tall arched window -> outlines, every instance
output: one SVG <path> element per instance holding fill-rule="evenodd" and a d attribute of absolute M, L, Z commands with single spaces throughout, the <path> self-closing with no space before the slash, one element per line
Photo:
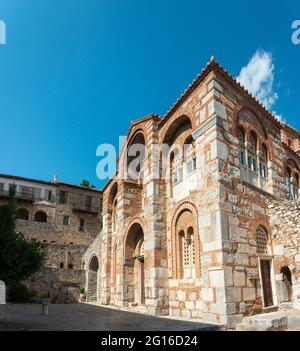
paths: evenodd
<path fill-rule="evenodd" d="M 265 179 L 269 178 L 268 177 L 267 160 L 268 160 L 267 155 L 267 149 L 265 145 L 262 145 L 262 149 L 261 150 L 259 159 L 260 161 L 260 176 Z"/>
<path fill-rule="evenodd" d="M 46 223 L 47 221 L 47 215 L 46 213 L 42 211 L 39 211 L 35 213 L 34 217 L 34 221 L 39 222 L 41 222 Z"/>
<path fill-rule="evenodd" d="M 300 180 L 298 172 L 296 175 L 295 173 L 295 179 L 297 190 L 296 188 L 297 200 L 299 197 L 299 184 L 300 186 L 299 182 Z"/>
<path fill-rule="evenodd" d="M 238 146 L 239 148 L 239 156 L 240 164 L 243 166 L 245 166 L 246 162 L 245 144 L 245 134 L 243 129 L 241 128 L 238 129 L 237 137 L 239 142 Z"/>
<path fill-rule="evenodd" d="M 170 158 L 170 171 L 171 181 L 171 185 L 175 185 L 183 179 L 183 167 L 182 156 L 178 149 L 177 148 L 173 151 L 172 152 Z"/>
<path fill-rule="evenodd" d="M 288 166 L 285 171 L 285 183 L 287 187 L 288 191 L 288 195 L 290 199 L 292 198 L 291 185 L 292 172 L 290 168 Z"/>
<path fill-rule="evenodd" d="M 186 232 L 182 231 L 179 234 L 181 242 L 182 254 L 182 278 L 195 278 L 195 265 L 196 261 L 195 256 L 195 250 L 194 231 L 192 227 L 190 227 Z"/>
<path fill-rule="evenodd" d="M 190 278 L 196 278 L 196 250 L 195 245 L 194 226 L 194 222 L 193 213 L 188 210 L 184 210 L 178 218 L 176 226 L 176 233 L 178 245 L 178 258 L 177 256 L 178 263 L 177 272 L 179 278 L 189 279 Z"/>
<path fill-rule="evenodd" d="M 295 176 L 291 178 L 291 182 L 292 196 L 293 199 L 296 200 L 299 198 L 299 176 L 296 172 L 294 175 Z"/>
<path fill-rule="evenodd" d="M 185 160 L 187 174 L 189 174 L 193 172 L 196 168 L 196 151 L 195 142 L 192 137 L 189 137 L 186 141 L 184 145 L 184 162 Z"/>
<path fill-rule="evenodd" d="M 112 216 L 112 231 L 115 232 L 117 231 L 118 222 L 117 215 L 117 199 L 116 197 L 113 203 Z"/>
<path fill-rule="evenodd" d="M 146 154 L 145 140 L 144 135 L 142 131 L 138 131 L 132 138 L 129 142 L 127 150 L 126 159 L 126 165 L 127 175 L 129 179 L 136 180 L 140 179 L 144 175 L 142 175 Z"/>
<path fill-rule="evenodd" d="M 257 160 L 256 162 L 257 154 L 257 140 L 256 135 L 252 132 L 250 135 L 249 139 L 248 150 L 248 159 L 247 164 L 249 169 L 254 172 L 257 172 Z"/>
<path fill-rule="evenodd" d="M 265 190 L 267 191 L 268 189 L 268 156 L 267 147 L 263 144 L 259 153 L 259 173 L 260 187 Z"/>
<path fill-rule="evenodd" d="M 256 186 L 261 186 L 259 183 L 258 175 L 257 154 L 257 137 L 255 133 L 251 132 L 249 136 L 249 139 L 247 145 L 247 178 L 250 183 Z"/>
<path fill-rule="evenodd" d="M 99 262 L 97 257 L 95 256 L 93 256 L 90 262 L 89 269 L 90 270 L 97 272 L 99 269 Z"/>
<path fill-rule="evenodd" d="M 299 197 L 299 177 L 298 168 L 296 164 L 291 160 L 289 160 L 285 172 L 285 180 L 288 192 L 288 198 L 291 200 L 297 200 Z"/>

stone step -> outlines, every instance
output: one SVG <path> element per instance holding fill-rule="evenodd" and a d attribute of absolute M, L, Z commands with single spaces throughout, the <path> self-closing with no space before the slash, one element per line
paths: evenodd
<path fill-rule="evenodd" d="M 284 302 L 286 303 L 281 303 L 280 305 L 280 309 L 287 310 L 293 309 L 293 303 L 289 302 Z"/>
<path fill-rule="evenodd" d="M 269 314 L 259 315 L 248 317 L 243 318 L 243 323 L 250 325 L 259 325 L 268 327 L 272 327 L 276 329 L 281 328 L 287 327 L 288 324 L 287 315 L 283 314 L 279 315 L 275 313 L 271 313 Z"/>
<path fill-rule="evenodd" d="M 243 323 L 241 323 L 236 325 L 236 331 L 271 331 L 275 329 L 271 326 L 259 325 Z"/>
<path fill-rule="evenodd" d="M 295 330 L 300 331 L 300 313 L 299 311 L 299 315 L 289 315 L 288 318 L 288 329 L 291 330 Z"/>

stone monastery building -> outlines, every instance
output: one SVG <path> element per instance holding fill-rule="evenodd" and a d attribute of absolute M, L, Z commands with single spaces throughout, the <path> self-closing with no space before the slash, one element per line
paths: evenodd
<path fill-rule="evenodd" d="M 27 283 L 36 290 L 39 296 L 44 296 L 50 293 L 53 302 L 78 302 L 79 288 L 85 284 L 85 273 L 82 266 L 82 258 L 84 253 L 100 231 L 102 223 L 101 213 L 102 199 L 102 192 L 97 190 L 60 182 L 56 179 L 50 182 L 0 174 L 0 206 L 7 203 L 10 187 L 14 186 L 16 190 L 16 202 L 17 206 L 16 217 L 16 230 L 23 235 L 25 239 L 46 243 L 46 257 L 42 270 L 31 278 Z"/>
<path fill-rule="evenodd" d="M 103 304 L 112 304 L 124 307 L 143 306 L 150 315 L 165 315 L 202 318 L 208 321 L 220 322 L 232 326 L 241 321 L 243 316 L 277 309 L 284 303 L 300 308 L 300 204 L 298 198 L 300 167 L 300 134 L 291 127 L 279 121 L 252 96 L 212 58 L 206 67 L 181 96 L 164 117 L 149 115 L 131 123 L 126 143 L 119 158 L 119 170 L 103 189 L 103 229 L 86 252 L 83 259 L 86 271 L 87 298 Z M 139 177 L 133 179 L 126 171 L 132 156 L 129 151 L 133 145 L 144 145 L 145 151 L 142 164 L 136 168 Z M 162 162 L 162 146 L 169 146 L 166 162 Z"/>
<path fill-rule="evenodd" d="M 234 326 L 245 316 L 278 309 L 282 306 L 300 307 L 300 204 L 298 200 L 300 169 L 300 132 L 279 121 L 252 96 L 212 58 L 205 68 L 164 116 L 150 115 L 131 123 L 126 142 L 119 157 L 117 174 L 99 191 L 58 182 L 45 182 L 0 174 L 0 205 L 6 202 L 11 184 L 17 185 L 17 229 L 28 239 L 47 242 L 48 246 L 45 268 L 29 282 L 41 292 L 54 291 L 58 303 L 78 299 L 79 287 L 86 286 L 87 300 L 124 307 L 145 309 L 148 314 L 159 316 L 166 315 L 202 319 Z"/>

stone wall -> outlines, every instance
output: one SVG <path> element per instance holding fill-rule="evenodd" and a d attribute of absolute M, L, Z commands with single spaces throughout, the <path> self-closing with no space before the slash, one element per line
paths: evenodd
<path fill-rule="evenodd" d="M 102 229 L 102 191 L 62 183 L 35 181 L 23 178 L 8 176 L 0 176 L 0 183 L 4 184 L 0 192 L 0 206 L 7 203 L 9 184 L 14 184 L 16 188 L 17 211 L 21 209 L 27 211 L 28 218 L 17 219 L 16 230 L 23 235 L 25 239 L 39 241 L 46 244 L 46 256 L 43 270 L 27 283 L 33 282 L 32 288 L 37 289 L 39 296 L 47 292 L 52 284 L 56 284 L 53 288 L 59 296 L 59 301 L 63 301 L 63 295 L 66 301 L 77 301 L 78 287 L 85 287 L 85 280 L 82 279 L 83 255 Z M 36 222 L 35 215 L 39 212 L 45 213 L 47 218 L 46 222 Z M 65 203 L 60 202 L 60 192 L 66 192 Z M 80 228 L 80 220 L 84 220 L 84 227 Z M 51 198 L 46 197 L 47 191 L 51 191 Z M 21 193 L 22 187 L 28 189 L 26 193 Z M 87 197 L 91 198 L 91 204 L 87 204 Z"/>
<path fill-rule="evenodd" d="M 281 303 L 292 302 L 294 307 L 300 308 L 300 201 L 286 201 L 282 202 L 274 201 L 269 205 L 268 212 L 270 219 L 270 223 L 273 240 L 273 248 L 275 271 L 275 276 Z M 290 282 L 287 276 L 290 271 L 291 277 Z M 288 268 L 287 273 L 286 272 L 285 268 Z"/>
<path fill-rule="evenodd" d="M 55 268 L 43 267 L 40 271 L 31 277 L 26 283 L 30 287 L 34 289 L 38 292 L 38 299 L 47 297 L 49 295 L 53 303 L 74 303 L 78 302 L 80 293 L 79 290 L 80 288 L 85 286 L 85 270 L 69 270 L 59 269 Z"/>

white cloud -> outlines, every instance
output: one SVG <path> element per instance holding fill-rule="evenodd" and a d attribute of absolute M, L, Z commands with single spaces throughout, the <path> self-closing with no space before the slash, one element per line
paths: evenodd
<path fill-rule="evenodd" d="M 275 67 L 274 67 L 272 54 L 261 49 L 256 51 L 256 52 L 245 67 L 242 68 L 238 77 L 237 76 L 237 80 L 261 102 L 266 108 L 270 109 L 275 103 L 278 99 L 278 94 L 274 90 L 273 84 L 274 82 L 274 75 Z"/>
<path fill-rule="evenodd" d="M 277 111 L 274 111 L 272 112 L 277 120 L 284 123 L 286 122 L 283 116 L 281 115 L 279 115 L 275 112 Z"/>

